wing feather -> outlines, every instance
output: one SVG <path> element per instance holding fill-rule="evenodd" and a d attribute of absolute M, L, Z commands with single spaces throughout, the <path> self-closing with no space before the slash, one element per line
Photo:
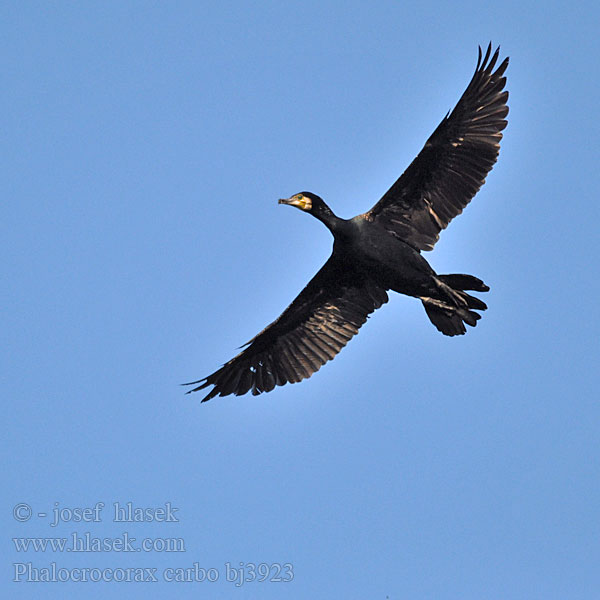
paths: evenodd
<path fill-rule="evenodd" d="M 487 175 L 497 160 L 502 132 L 506 125 L 508 91 L 503 91 L 506 81 L 504 75 L 509 61 L 506 57 L 494 72 L 499 56 L 499 47 L 492 56 L 490 43 L 483 59 L 480 47 L 476 70 L 468 86 L 453 111 L 446 116 L 427 141 L 424 147 L 408 168 L 373 208 L 362 216 L 367 220 L 377 222 L 392 234 L 420 250 L 431 250 L 438 239 L 440 231 L 446 228 L 450 221 L 460 214 L 484 183 Z"/>
<path fill-rule="evenodd" d="M 193 392 L 213 386 L 211 390 L 202 400 L 206 401 L 218 395 L 223 396 L 231 394 L 242 395 L 250 391 L 255 395 L 270 391 L 276 386 L 297 382 L 309 377 L 324 364 L 335 357 L 365 322 L 369 314 L 388 301 L 387 291 L 371 281 L 356 273 L 351 264 L 346 264 L 342 258 L 334 254 L 280 317 L 247 343 L 245 349 L 214 373 L 202 379 L 185 385 L 198 385 L 189 392 Z"/>

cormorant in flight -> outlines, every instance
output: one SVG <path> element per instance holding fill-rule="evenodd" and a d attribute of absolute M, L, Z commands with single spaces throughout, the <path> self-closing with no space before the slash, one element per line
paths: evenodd
<path fill-rule="evenodd" d="M 494 71 L 499 55 L 499 48 L 491 55 L 491 43 L 483 58 L 480 47 L 476 70 L 466 90 L 452 112 L 446 115 L 409 167 L 371 210 L 348 220 L 338 218 L 318 195 L 304 191 L 278 202 L 302 209 L 324 223 L 334 236 L 333 252 L 330 258 L 287 309 L 272 323 L 245 345 L 244 350 L 211 375 L 186 385 L 197 385 L 190 392 L 214 386 L 202 401 L 231 394 L 241 395 L 250 391 L 255 395 L 273 390 L 275 386 L 298 382 L 309 377 L 340 351 L 366 321 L 368 315 L 388 301 L 388 290 L 420 298 L 430 320 L 441 333 L 450 336 L 465 334 L 465 324 L 474 327 L 487 305 L 464 290 L 485 292 L 490 289 L 478 278 L 465 274 L 437 275 L 420 252 L 432 250 L 441 232 L 465 207 L 481 187 L 497 159 L 502 132 L 506 125 L 508 91 L 503 91 L 508 58 Z"/>

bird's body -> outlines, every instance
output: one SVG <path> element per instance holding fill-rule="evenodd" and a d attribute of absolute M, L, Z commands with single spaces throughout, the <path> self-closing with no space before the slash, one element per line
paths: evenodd
<path fill-rule="evenodd" d="M 336 227 L 332 228 L 334 243 L 332 256 L 347 267 L 343 270 L 351 270 L 363 278 L 371 280 L 384 289 L 412 296 L 418 297 L 433 289 L 434 285 L 432 279 L 435 273 L 425 258 L 416 250 L 401 240 L 389 235 L 382 227 L 375 223 L 370 223 L 360 215 L 348 220 L 339 219 Z M 311 192 L 303 192 L 304 196 Z"/>
<path fill-rule="evenodd" d="M 420 253 L 405 242 L 389 234 L 378 224 L 369 222 L 360 215 L 350 220 L 355 233 L 346 251 L 355 257 L 365 273 L 376 281 L 383 287 L 403 294 L 417 297 L 421 296 L 433 286 L 432 277 L 435 273 L 427 261 Z"/>
<path fill-rule="evenodd" d="M 369 315 L 388 300 L 388 290 L 419 298 L 429 318 L 439 331 L 450 336 L 465 334 L 465 325 L 475 326 L 480 316 L 476 311 L 488 308 L 481 300 L 469 294 L 464 290 L 483 292 L 490 290 L 479 278 L 463 274 L 437 275 L 420 251 L 432 249 L 441 231 L 469 202 L 481 186 L 496 160 L 508 111 L 504 72 L 508 64 L 508 58 L 493 72 L 500 50 L 491 55 L 491 44 L 482 60 L 481 49 L 475 74 L 455 109 L 444 118 L 411 165 L 372 209 L 351 219 L 338 218 L 318 195 L 308 192 L 302 192 L 279 202 L 297 207 L 323 222 L 334 236 L 333 250 L 329 259 L 282 315 L 246 344 L 246 348 L 212 375 L 191 384 L 199 384 L 192 392 L 214 385 L 203 401 L 219 395 L 269 392 L 277 385 L 297 382 L 311 375 L 335 356 L 358 331 Z"/>

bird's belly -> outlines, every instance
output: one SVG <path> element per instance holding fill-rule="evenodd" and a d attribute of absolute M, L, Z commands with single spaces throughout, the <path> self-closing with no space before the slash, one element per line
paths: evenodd
<path fill-rule="evenodd" d="M 384 240 L 376 240 L 371 243 L 361 245 L 361 251 L 357 254 L 366 275 L 374 279 L 383 286 L 396 292 L 419 297 L 427 294 L 432 288 L 435 272 L 421 254 L 408 245 L 394 238 Z"/>

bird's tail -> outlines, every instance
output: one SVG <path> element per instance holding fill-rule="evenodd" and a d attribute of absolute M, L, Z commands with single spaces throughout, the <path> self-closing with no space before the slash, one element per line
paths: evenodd
<path fill-rule="evenodd" d="M 444 299 L 425 297 L 421 298 L 428 317 L 438 330 L 447 336 L 463 335 L 466 331 L 465 324 L 474 327 L 481 316 L 475 310 L 487 310 L 486 304 L 477 298 L 466 293 L 465 290 L 484 292 L 489 291 L 489 287 L 476 277 L 463 274 L 453 274 L 449 275 L 436 275 L 436 283 Z"/>

